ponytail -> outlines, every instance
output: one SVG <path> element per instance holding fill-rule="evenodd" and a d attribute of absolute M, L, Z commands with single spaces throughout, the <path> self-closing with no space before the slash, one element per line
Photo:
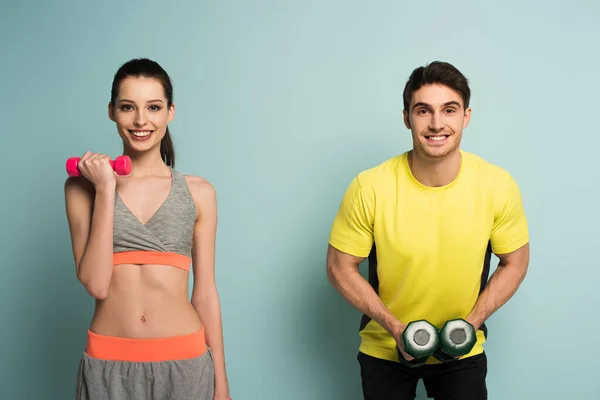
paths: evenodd
<path fill-rule="evenodd" d="M 166 164 L 172 168 L 174 168 L 175 164 L 175 154 L 173 142 L 169 130 L 167 126 L 165 135 L 161 141 L 160 146 L 160 151 L 161 157 Z"/>

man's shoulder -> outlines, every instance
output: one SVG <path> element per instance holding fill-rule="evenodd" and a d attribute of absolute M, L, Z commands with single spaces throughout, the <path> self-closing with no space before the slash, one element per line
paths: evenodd
<path fill-rule="evenodd" d="M 399 172 L 403 170 L 408 152 L 405 152 L 391 157 L 374 166 L 362 171 L 357 174 L 356 178 L 361 186 L 368 186 L 372 187 L 381 184 L 386 184 L 391 180 L 396 180 Z"/>
<path fill-rule="evenodd" d="M 463 157 L 465 157 L 468 162 L 466 163 L 470 171 L 474 173 L 475 178 L 483 184 L 487 183 L 493 185 L 504 183 L 508 180 L 512 179 L 510 172 L 505 168 L 486 159 L 481 156 L 470 152 L 462 151 Z"/>

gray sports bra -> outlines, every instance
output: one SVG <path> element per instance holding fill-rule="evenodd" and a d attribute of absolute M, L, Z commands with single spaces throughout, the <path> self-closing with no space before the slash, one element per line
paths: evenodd
<path fill-rule="evenodd" d="M 196 218 L 196 208 L 185 178 L 183 174 L 171 168 L 172 183 L 170 192 L 165 200 L 148 222 L 144 224 L 137 218 L 123 202 L 117 191 L 115 198 L 113 233 L 113 265 L 124 264 L 155 264 L 168 265 L 188 271 L 190 270 L 192 243 L 194 227 Z"/>

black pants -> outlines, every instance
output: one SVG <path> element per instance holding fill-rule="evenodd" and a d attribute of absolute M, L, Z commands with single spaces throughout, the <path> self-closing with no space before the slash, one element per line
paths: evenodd
<path fill-rule="evenodd" d="M 435 364 L 414 368 L 407 367 L 402 364 L 369 356 L 359 351 L 358 360 L 360 365 L 364 400 L 414 400 L 416 396 L 416 389 L 418 381 L 422 378 L 428 397 L 437 400 L 487 400 L 486 376 L 487 372 L 487 357 L 484 353 L 461 360 L 443 364 Z"/>

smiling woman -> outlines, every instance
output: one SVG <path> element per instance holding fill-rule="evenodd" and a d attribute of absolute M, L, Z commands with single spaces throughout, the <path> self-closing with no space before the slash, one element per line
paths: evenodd
<path fill-rule="evenodd" d="M 116 122 L 119 133 L 127 148 L 127 143 L 131 149 L 139 150 L 151 148 L 160 141 L 160 154 L 167 166 L 175 167 L 175 155 L 171 136 L 167 124 L 174 118 L 175 108 L 173 101 L 173 87 L 167 73 L 156 63 L 146 60 L 133 60 L 121 67 L 114 77 L 109 108 L 109 116 L 112 121 Z M 143 147 L 135 147 L 134 142 L 151 141 Z M 133 111 L 148 109 L 147 113 Z"/>
<path fill-rule="evenodd" d="M 111 167 L 108 156 L 86 152 L 78 164 L 82 177 L 68 177 L 65 187 L 65 200 L 77 277 L 96 302 L 96 309 L 87 333 L 88 341 L 81 360 L 77 381 L 77 399 L 120 399 L 127 394 L 127 399 L 189 398 L 230 400 L 225 368 L 220 303 L 214 279 L 214 257 L 217 214 L 215 189 L 202 177 L 185 175 L 174 169 L 175 154 L 167 124 L 174 118 L 173 89 L 168 75 L 156 62 L 146 59 L 136 59 L 124 64 L 115 75 L 108 112 L 123 142 L 124 153 L 132 159 L 132 172 L 127 176 L 118 176 Z M 188 300 L 188 281 L 191 263 L 194 275 L 192 299 Z"/>

